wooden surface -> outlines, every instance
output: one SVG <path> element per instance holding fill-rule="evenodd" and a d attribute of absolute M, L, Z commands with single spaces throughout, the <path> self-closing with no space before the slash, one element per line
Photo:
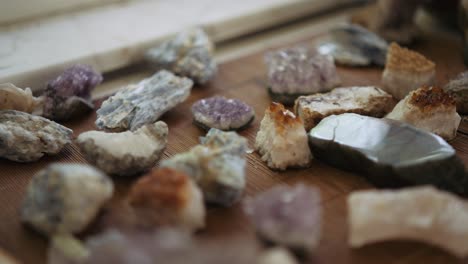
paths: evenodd
<path fill-rule="evenodd" d="M 373 187 L 358 175 L 336 169 L 315 160 L 309 169 L 280 172 L 270 170 L 259 158 L 257 153 L 248 154 L 247 183 L 244 196 L 251 196 L 266 190 L 275 185 L 303 183 L 316 186 L 321 190 L 324 212 L 321 244 L 314 255 L 302 263 L 357 263 L 361 264 L 374 263 L 464 263 L 436 248 L 413 242 L 388 242 L 372 245 L 359 249 L 350 249 L 347 244 L 347 211 L 345 202 L 348 194 L 355 190 Z M 205 133 L 193 125 L 189 108 L 195 100 L 217 94 L 240 99 L 254 106 L 256 113 L 256 118 L 251 127 L 239 133 L 248 138 L 251 148 L 264 111 L 270 102 L 265 86 L 265 67 L 263 63 L 263 52 L 222 64 L 218 76 L 207 86 L 194 88 L 188 100 L 163 116 L 162 120 L 168 123 L 170 129 L 168 146 L 162 159 L 187 150 L 198 143 L 198 137 Z M 44 263 L 47 243 L 46 239 L 33 231 L 21 225 L 18 218 L 18 209 L 23 197 L 25 188 L 30 179 L 36 172 L 52 162 L 85 162 L 75 145 L 67 147 L 59 156 L 44 158 L 38 162 L 27 164 L 20 164 L 0 159 L 0 245 L 25 263 Z M 203 239 L 216 242 L 227 247 L 235 241 L 249 241 L 258 244 L 253 230 L 242 211 L 239 203 L 231 208 L 208 207 L 207 228 L 195 236 Z M 437 63 L 438 83 L 443 84 L 450 78 L 465 69 L 462 63 L 461 46 L 459 39 L 447 36 L 431 36 L 429 41 L 423 41 L 414 47 Z M 376 68 L 339 68 L 339 73 L 345 86 L 358 85 L 380 85 L 381 70 Z M 96 220 L 88 232 L 98 232 L 108 224 L 106 218 L 126 192 L 133 179 L 115 179 L 116 187 L 116 194 L 112 202 Z M 456 139 L 451 142 L 464 162 L 468 165 L 468 125 L 464 122 Z M 95 115 L 91 114 L 83 118 L 64 124 L 74 130 L 74 136 L 94 128 Z M 152 74 L 144 69 L 131 69 L 114 73 L 106 76 L 108 83 L 122 84 L 126 82 L 126 75 L 138 73 L 141 77 Z M 302 44 L 311 45 L 314 39 L 310 35 Z"/>

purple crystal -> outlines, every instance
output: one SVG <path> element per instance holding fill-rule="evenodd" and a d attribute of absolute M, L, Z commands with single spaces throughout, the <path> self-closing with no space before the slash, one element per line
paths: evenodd
<path fill-rule="evenodd" d="M 247 104 L 237 99 L 230 99 L 220 96 L 216 96 L 209 98 L 200 100 L 194 103 L 192 107 L 192 112 L 196 123 L 205 128 L 216 128 L 222 130 L 238 130 L 248 125 L 253 120 L 255 113 L 253 108 Z"/>
<path fill-rule="evenodd" d="M 85 65 L 74 65 L 66 70 L 55 79 L 49 82 L 45 91 L 45 98 L 43 110 L 43 116 L 50 119 L 57 120 L 66 120 L 79 115 L 94 108 L 91 98 L 91 92 L 97 85 L 101 83 L 103 79 L 102 75 L 94 71 L 91 66 Z"/>
<path fill-rule="evenodd" d="M 337 73 L 333 58 L 328 55 L 323 55 L 314 53 L 303 47 L 295 47 L 267 53 L 265 59 L 268 66 L 268 79 L 269 91 L 272 95 L 274 100 L 287 104 L 291 104 L 300 95 L 305 95 L 329 91 L 340 84 L 340 79 Z"/>
<path fill-rule="evenodd" d="M 297 250 L 304 251 L 310 254 L 318 245 L 321 234 L 321 218 L 320 193 L 318 189 L 300 184 L 294 187 L 284 186 L 279 186 L 246 201 L 244 209 L 254 225 L 259 235 L 263 238 L 271 242 Z"/>

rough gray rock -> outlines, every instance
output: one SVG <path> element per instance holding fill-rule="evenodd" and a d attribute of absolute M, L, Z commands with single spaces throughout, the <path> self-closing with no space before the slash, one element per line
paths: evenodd
<path fill-rule="evenodd" d="M 456 106 L 457 112 L 461 113 L 462 114 L 468 114 L 468 71 L 461 73 L 449 82 L 444 88 L 444 90 L 453 96 L 456 102 Z"/>
<path fill-rule="evenodd" d="M 160 121 L 153 124 L 147 124 L 133 132 L 129 131 L 118 133 L 108 133 L 100 131 L 90 131 L 80 134 L 76 141 L 87 160 L 108 174 L 123 176 L 137 174 L 149 169 L 154 166 L 161 156 L 167 144 L 168 128 L 164 122 Z"/>
<path fill-rule="evenodd" d="M 151 65 L 157 69 L 165 69 L 173 72 L 178 75 L 187 77 L 191 79 L 196 83 L 203 84 L 207 82 L 213 78 L 217 71 L 217 66 L 213 56 L 214 45 L 204 31 L 200 28 L 195 28 L 178 34 L 174 38 L 163 43 L 156 47 L 149 50 L 146 55 L 146 59 Z"/>
<path fill-rule="evenodd" d="M 31 162 L 39 159 L 46 154 L 54 155 L 60 152 L 67 144 L 71 143 L 71 139 L 73 131 L 67 128 L 45 118 L 13 110 L 0 110 L 0 157 L 19 162 Z"/>
<path fill-rule="evenodd" d="M 83 231 L 95 217 L 102 206 L 106 202 L 112 197 L 113 191 L 113 183 L 106 175 L 90 166 L 81 164 L 53 164 L 38 172 L 32 179 L 26 191 L 26 195 L 21 208 L 21 220 L 45 235 L 52 235 L 56 233 L 68 233 L 73 234 Z"/>
<path fill-rule="evenodd" d="M 128 130 L 134 131 L 146 124 L 150 124 L 156 121 L 166 112 L 187 99 L 190 93 L 193 83 L 190 79 L 177 77 L 169 71 L 162 70 L 150 77 L 141 81 L 137 84 L 130 85 L 124 88 L 103 102 L 101 108 L 97 110 L 97 115 L 96 126 L 100 129 L 116 132 Z"/>

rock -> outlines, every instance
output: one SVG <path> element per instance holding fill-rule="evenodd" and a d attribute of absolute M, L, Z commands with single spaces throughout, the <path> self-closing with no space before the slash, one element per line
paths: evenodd
<path fill-rule="evenodd" d="M 461 114 L 468 114 L 468 71 L 461 73 L 456 77 L 449 82 L 444 88 L 445 91 L 451 95 L 455 99 L 457 112 Z"/>
<path fill-rule="evenodd" d="M 21 208 L 21 221 L 26 223 L 45 235 L 51 235 L 57 233 L 67 233 L 74 234 L 83 231 L 96 216 L 102 206 L 112 197 L 113 191 L 113 183 L 106 175 L 87 165 L 58 163 L 60 164 L 53 164 L 38 172 L 32 179 L 26 191 L 26 195 Z"/>
<path fill-rule="evenodd" d="M 302 96 L 297 99 L 295 103 L 294 110 L 298 117 L 303 121 L 306 131 L 308 131 L 317 125 L 325 117 L 336 114 L 349 113 L 356 113 L 376 117 L 383 117 L 393 109 L 395 102 L 391 95 L 376 87 L 370 86 L 358 87 L 351 87 L 337 88 L 328 93 L 318 94 L 307 96 Z"/>
<path fill-rule="evenodd" d="M 32 113 L 38 111 L 38 109 L 43 102 L 43 98 L 37 98 L 33 96 L 30 88 L 21 89 L 10 83 L 0 84 L 0 110 L 15 110 L 28 113 Z"/>
<path fill-rule="evenodd" d="M 462 194 L 468 194 L 468 177 L 466 176 L 463 163 L 457 157 L 455 151 L 452 147 L 438 136 L 416 128 L 401 122 L 388 119 L 380 119 L 353 114 L 343 114 L 336 116 L 330 116 L 321 121 L 309 134 L 309 144 L 315 157 L 340 168 L 353 171 L 367 175 L 369 180 L 379 187 L 397 187 L 411 185 L 431 184 L 443 189 Z"/>
<path fill-rule="evenodd" d="M 131 188 L 127 198 L 129 204 L 135 213 L 136 219 L 141 226 L 173 226 L 191 231 L 205 227 L 205 207 L 203 201 L 203 196 L 198 186 L 192 180 L 189 176 L 182 172 L 178 172 L 170 168 L 154 169 L 143 177 L 138 180 Z"/>
<path fill-rule="evenodd" d="M 96 126 L 100 129 L 116 132 L 128 130 L 134 131 L 146 124 L 151 124 L 157 121 L 163 114 L 188 98 L 193 84 L 191 80 L 186 78 L 180 78 L 169 72 L 164 70 L 155 74 L 151 77 L 143 80 L 136 84 L 130 85 L 124 88 L 103 102 L 101 108 L 97 110 L 97 115 Z"/>
<path fill-rule="evenodd" d="M 275 244 L 286 247 L 309 254 L 313 252 L 319 243 L 321 235 L 321 205 L 320 192 L 318 189 L 300 184 L 293 187 L 285 186 L 278 186 L 247 200 L 244 205 L 244 211 L 249 217 L 259 235 L 264 239 Z"/>
<path fill-rule="evenodd" d="M 337 73 L 333 58 L 328 55 L 315 54 L 303 47 L 295 47 L 267 53 L 265 58 L 268 68 L 268 87 L 272 100 L 288 105 L 293 104 L 295 99 L 299 96 L 329 91 L 339 85 L 341 81 Z"/>
<path fill-rule="evenodd" d="M 412 91 L 424 85 L 431 85 L 435 82 L 436 64 L 422 55 L 414 51 L 401 47 L 397 43 L 392 43 L 389 48 L 386 61 L 385 69 L 382 76 L 383 89 L 394 96 L 396 99 L 401 100 Z"/>
<path fill-rule="evenodd" d="M 274 249 L 269 249 L 262 253 L 261 254 L 257 263 L 260 264 L 298 264 L 298 262 L 295 258 L 287 249 L 281 248 L 272 248 Z"/>
<path fill-rule="evenodd" d="M 195 123 L 205 129 L 209 130 L 210 128 L 214 128 L 222 130 L 239 130 L 249 125 L 254 120 L 255 112 L 253 108 L 242 101 L 237 99 L 228 99 L 222 96 L 215 96 L 208 98 L 199 100 L 192 105 L 192 112 Z"/>
<path fill-rule="evenodd" d="M 1 248 L 0 249 L 0 263 L 5 264 L 19 264 L 21 263 L 7 252 Z"/>
<path fill-rule="evenodd" d="M 434 133 L 447 140 L 451 140 L 455 138 L 457 134 L 457 130 L 461 120 L 461 117 L 457 114 L 455 101 L 449 94 L 444 92 L 442 88 L 435 87 L 424 86 L 412 92 L 396 105 L 392 112 L 387 115 L 386 118 L 402 121 L 429 132 Z"/>
<path fill-rule="evenodd" d="M 246 139 L 238 135 L 234 132 L 225 132 L 215 129 L 210 129 L 205 138 L 201 138 L 201 145 L 197 145 L 187 152 L 174 155 L 171 159 L 161 161 L 161 167 L 167 167 L 184 172 L 195 180 L 202 190 L 206 201 L 224 206 L 229 206 L 239 200 L 245 186 L 245 169 L 246 163 L 245 158 L 245 154 L 248 148 Z"/>
<path fill-rule="evenodd" d="M 159 121 L 153 124 L 146 124 L 133 132 L 129 131 L 117 133 L 108 133 L 100 131 L 90 131 L 80 134 L 76 141 L 87 160 L 94 165 L 108 174 L 123 176 L 135 175 L 149 169 L 154 166 L 161 156 L 167 144 L 168 128 L 165 122 Z"/>
<path fill-rule="evenodd" d="M 51 155 L 59 153 L 66 145 L 70 144 L 73 131 L 67 128 L 45 118 L 14 110 L 0 110 L 0 157 L 19 162 L 31 162 L 39 159 L 46 154 Z"/>
<path fill-rule="evenodd" d="M 265 115 L 261 122 L 260 127 L 255 140 L 255 148 L 259 153 L 263 161 L 267 162 L 268 167 L 275 169 L 284 170 L 289 167 L 307 167 L 310 163 L 312 156 L 307 141 L 307 134 L 304 128 L 302 121 L 291 112 L 285 109 L 284 106 L 278 103 L 271 103 L 269 107 L 265 112 Z"/>
<path fill-rule="evenodd" d="M 94 109 L 94 105 L 91 98 L 91 91 L 104 80 L 100 73 L 94 71 L 91 66 L 78 64 L 67 69 L 55 79 L 49 82 L 45 91 L 45 97 L 43 111 L 43 116 L 50 119 L 59 121 L 71 119 L 72 118 L 81 115 Z"/>
<path fill-rule="evenodd" d="M 47 264 L 83 264 L 89 258 L 90 252 L 82 242 L 71 235 L 67 234 L 57 234 L 52 237 L 51 242 L 48 249 L 47 258 Z"/>
<path fill-rule="evenodd" d="M 214 45 L 204 31 L 200 28 L 195 28 L 180 33 L 170 40 L 164 42 L 158 46 L 151 49 L 146 53 L 146 60 L 155 68 L 159 70 L 164 69 L 171 71 L 178 75 L 190 78 L 196 83 L 200 84 L 204 84 L 211 80 L 217 73 L 217 65 L 214 59 Z"/>
<path fill-rule="evenodd" d="M 408 239 L 427 243 L 444 249 L 458 257 L 462 258 L 468 256 L 468 246 L 466 242 L 468 238 L 468 230 L 465 224 L 468 220 L 468 202 L 452 194 L 427 186 L 404 189 L 399 191 L 361 191 L 352 193 L 348 199 L 349 225 L 350 234 L 349 243 L 352 247 L 360 247 L 367 244 L 383 241 Z"/>
<path fill-rule="evenodd" d="M 388 43 L 383 39 L 374 33 L 360 26 L 352 24 L 346 24 L 331 30 L 328 34 L 328 39 L 319 45 L 317 49 L 321 54 L 330 55 L 334 58 L 335 62 L 342 65 L 357 66 L 366 66 L 373 65 L 384 66 L 388 47 Z"/>

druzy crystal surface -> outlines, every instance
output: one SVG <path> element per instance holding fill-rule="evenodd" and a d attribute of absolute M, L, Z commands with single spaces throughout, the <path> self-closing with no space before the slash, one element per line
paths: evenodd
<path fill-rule="evenodd" d="M 215 96 L 208 98 L 199 100 L 192 105 L 192 115 L 193 113 L 195 123 L 205 128 L 216 128 L 222 130 L 236 130 L 246 126 L 253 120 L 255 113 L 252 107 L 240 100 L 236 99 L 229 99 L 222 96 Z"/>
<path fill-rule="evenodd" d="M 32 115 L 27 113 L 14 110 L 0 110 L 0 157 L 19 162 L 31 162 L 39 159 L 46 154 L 51 155 L 59 153 L 66 145 L 70 144 L 73 131 L 61 125 L 42 117 Z"/>
<path fill-rule="evenodd" d="M 321 216 L 320 193 L 318 189 L 310 187 L 301 184 L 294 187 L 284 186 L 278 186 L 247 200 L 245 204 L 244 209 L 254 225 L 259 235 L 270 242 L 308 253 L 312 253 L 319 243 L 321 235 Z"/>
<path fill-rule="evenodd" d="M 53 120 L 66 120 L 82 114 L 90 110 L 94 109 L 94 105 L 91 99 L 91 93 L 94 88 L 102 82 L 103 78 L 101 74 L 93 70 L 91 66 L 85 65 L 75 65 L 67 69 L 53 80 L 49 82 L 46 88 L 44 96 L 43 116 Z"/>
<path fill-rule="evenodd" d="M 465 172 L 463 164 L 457 156 L 454 149 L 445 141 L 437 135 L 418 129 L 410 125 L 401 122 L 388 119 L 381 119 L 353 114 L 341 114 L 328 117 L 324 119 L 314 128 L 309 132 L 309 141 L 311 149 L 315 157 L 340 168 L 365 174 L 371 182 L 380 187 L 397 187 L 411 185 L 431 184 L 443 189 L 462 194 L 468 194 L 468 178 Z"/>

